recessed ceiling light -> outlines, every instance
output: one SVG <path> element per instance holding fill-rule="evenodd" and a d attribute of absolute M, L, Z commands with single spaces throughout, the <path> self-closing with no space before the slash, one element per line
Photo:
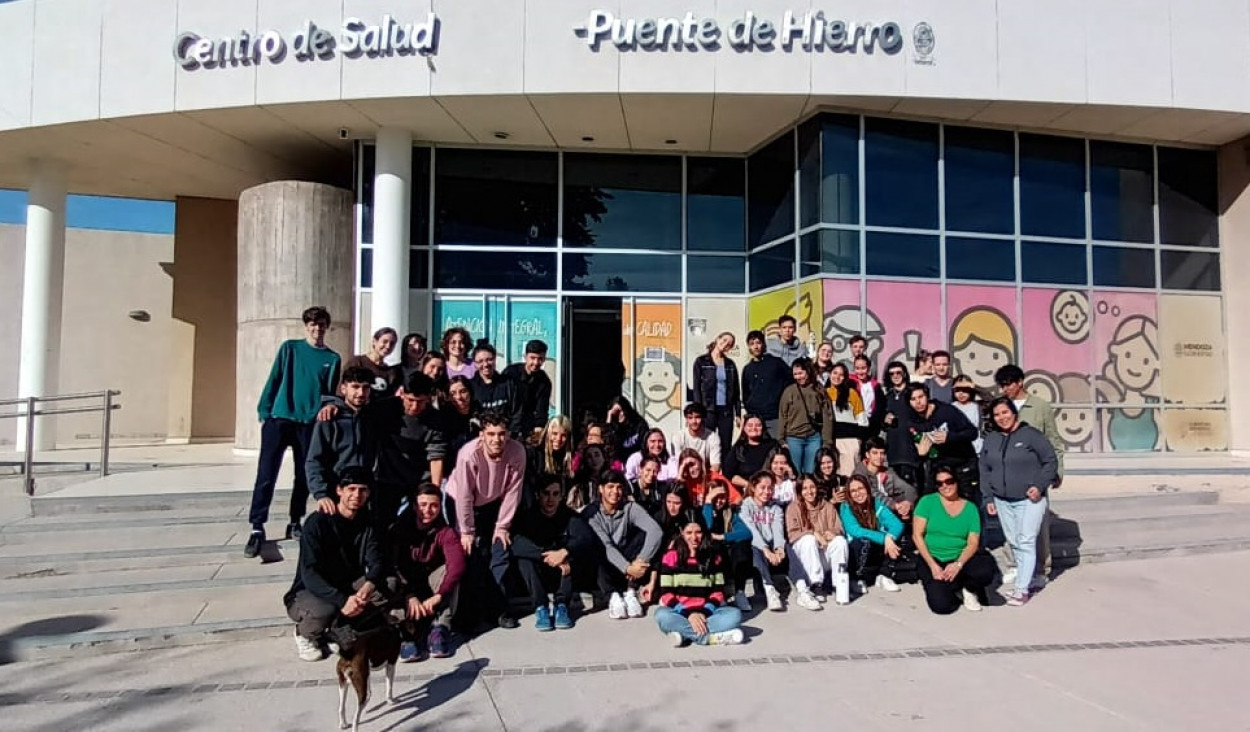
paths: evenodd
<path fill-rule="evenodd" d="M 509 133 L 502 131 L 497 131 L 493 133 L 493 137 L 499 140 L 505 140 L 510 137 Z"/>
<path fill-rule="evenodd" d="M 582 136 L 581 140 L 584 142 L 592 142 L 596 139 L 592 136 Z"/>

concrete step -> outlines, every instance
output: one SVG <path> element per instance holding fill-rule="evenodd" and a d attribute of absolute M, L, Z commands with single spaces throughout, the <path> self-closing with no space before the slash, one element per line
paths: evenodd
<path fill-rule="evenodd" d="M 221 511 L 223 515 L 235 515 L 240 508 L 246 509 L 250 503 L 251 491 L 237 490 L 221 491 L 180 492 L 148 494 L 92 496 L 59 496 L 55 494 L 43 496 L 37 495 L 30 500 L 33 516 L 58 516 L 82 514 L 117 513 L 198 510 Z M 272 504 L 280 513 L 290 500 L 290 490 L 281 490 L 276 492 Z"/>
<path fill-rule="evenodd" d="M 1057 513 L 1051 524 L 1051 538 L 1080 535 L 1089 537 L 1114 536 L 1126 531 L 1168 529 L 1181 525 L 1188 533 L 1208 532 L 1225 533 L 1229 535 L 1250 535 L 1250 505 L 1205 505 L 1177 506 L 1165 511 L 1154 511 L 1132 510 L 1122 515 L 1098 512 L 1091 517 L 1075 518 L 1066 513 Z"/>
<path fill-rule="evenodd" d="M 0 580 L 0 605 L 59 599 L 137 595 L 177 590 L 210 590 L 261 584 L 289 584 L 294 575 L 294 563 L 287 562 L 272 564 L 258 563 L 251 564 L 231 564 L 110 571 L 86 574 L 43 574 Z"/>
<path fill-rule="evenodd" d="M 1219 503 L 1220 495 L 1217 491 L 1200 490 L 1194 491 L 1165 491 L 1152 494 L 1137 494 L 1109 495 L 1093 497 L 1073 497 L 1069 494 L 1065 494 L 1062 488 L 1051 493 L 1051 508 L 1056 514 L 1078 517 L 1093 517 L 1097 515 L 1124 515 L 1143 510 L 1152 511 L 1164 511 L 1181 506 L 1210 505 Z"/>

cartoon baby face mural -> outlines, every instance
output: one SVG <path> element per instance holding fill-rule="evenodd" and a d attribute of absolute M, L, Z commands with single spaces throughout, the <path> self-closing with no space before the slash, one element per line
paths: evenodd
<path fill-rule="evenodd" d="M 1073 290 L 1065 290 L 1057 293 L 1051 304 L 1051 321 L 1055 335 L 1065 343 L 1074 344 L 1084 342 L 1089 335 L 1091 323 L 1089 300 L 1085 293 Z"/>
<path fill-rule="evenodd" d="M 988 307 L 974 307 L 963 312 L 954 321 L 951 331 L 951 349 L 954 373 L 968 375 L 977 387 L 989 391 L 995 391 L 994 375 L 998 368 L 1009 363 L 1017 363 L 1017 348 L 1018 340 L 1014 326 L 1000 310 Z"/>

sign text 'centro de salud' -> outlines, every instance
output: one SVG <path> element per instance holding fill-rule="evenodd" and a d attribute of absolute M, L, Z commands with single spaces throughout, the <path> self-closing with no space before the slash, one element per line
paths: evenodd
<path fill-rule="evenodd" d="M 424 21 L 403 23 L 386 14 L 379 23 L 371 24 L 354 17 L 344 19 L 337 34 L 307 19 L 300 27 L 287 34 L 273 29 L 253 32 L 242 30 L 236 34 L 210 38 L 191 32 L 181 32 L 174 41 L 173 55 L 182 68 L 188 70 L 257 65 L 264 61 L 276 64 L 292 57 L 299 61 L 329 60 L 339 53 L 348 58 L 416 55 L 429 55 L 437 52 L 440 22 L 435 13 L 428 13 Z"/>
<path fill-rule="evenodd" d="M 575 27 L 573 31 L 595 50 L 608 43 L 622 50 L 703 50 L 714 51 L 726 46 L 738 51 L 782 49 L 813 51 L 898 53 L 904 46 L 903 32 L 898 22 L 870 23 L 849 21 L 826 17 L 822 10 L 809 11 L 799 14 L 788 10 L 779 18 L 765 18 L 751 11 L 723 22 L 715 18 L 697 16 L 691 11 L 679 17 L 636 18 L 618 17 L 609 11 L 596 9 L 590 12 L 584 24 Z M 918 55 L 928 56 L 933 46 L 932 28 L 926 23 L 916 25 L 913 38 Z"/>

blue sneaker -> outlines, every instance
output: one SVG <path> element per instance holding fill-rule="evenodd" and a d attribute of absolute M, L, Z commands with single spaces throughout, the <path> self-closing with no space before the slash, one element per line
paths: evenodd
<path fill-rule="evenodd" d="M 563 604 L 556 604 L 554 611 L 554 627 L 557 629 L 570 629 L 574 626 L 570 616 L 567 605 Z"/>
<path fill-rule="evenodd" d="M 431 658 L 447 658 L 452 656 L 451 642 L 448 629 L 441 625 L 434 625 L 431 629 L 427 639 L 427 646 L 429 650 L 429 654 Z"/>
<path fill-rule="evenodd" d="M 399 654 L 399 660 L 404 663 L 411 663 L 420 660 L 420 650 L 415 642 L 405 641 L 401 643 Z"/>
<path fill-rule="evenodd" d="M 549 608 L 545 605 L 535 608 L 535 629 L 541 632 L 545 632 L 554 630 L 554 626 Z"/>

